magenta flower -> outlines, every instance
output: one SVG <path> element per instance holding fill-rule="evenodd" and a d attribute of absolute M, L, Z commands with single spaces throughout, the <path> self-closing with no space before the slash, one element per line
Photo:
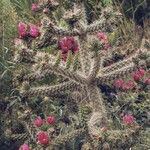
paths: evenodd
<path fill-rule="evenodd" d="M 145 74 L 146 72 L 146 70 L 142 69 L 138 69 L 140 70 L 138 71 L 142 78 Z"/>
<path fill-rule="evenodd" d="M 130 89 L 128 85 L 125 83 L 124 84 L 122 87 L 122 90 L 129 90 Z"/>
<path fill-rule="evenodd" d="M 19 150 L 30 150 L 29 146 L 27 145 L 29 144 L 24 144 L 20 146 Z"/>
<path fill-rule="evenodd" d="M 102 42 L 102 44 L 108 43 L 108 38 L 106 34 L 107 33 L 102 32 L 98 32 L 97 35 L 98 39 Z"/>
<path fill-rule="evenodd" d="M 47 123 L 51 125 L 54 125 L 56 121 L 56 118 L 53 116 L 48 116 L 47 119 Z"/>
<path fill-rule="evenodd" d="M 131 74 L 134 80 L 136 81 L 140 80 L 145 74 L 147 72 L 143 69 L 139 69 L 139 70 L 134 72 Z"/>
<path fill-rule="evenodd" d="M 128 84 L 129 89 L 133 89 L 135 86 L 135 85 L 134 81 L 130 80 L 127 82 L 127 86 Z"/>
<path fill-rule="evenodd" d="M 18 25 L 18 27 L 19 37 L 22 38 L 26 37 L 28 35 L 27 28 L 28 27 L 27 24 L 26 24 L 22 22 L 21 21 Z"/>
<path fill-rule="evenodd" d="M 124 83 L 124 80 L 123 79 L 120 79 L 116 80 L 114 84 L 117 89 L 118 87 L 118 89 L 123 87 Z"/>
<path fill-rule="evenodd" d="M 125 115 L 123 118 L 123 123 L 126 125 L 130 125 L 134 123 L 135 123 L 135 118 L 131 115 Z"/>
<path fill-rule="evenodd" d="M 32 36 L 34 38 L 38 37 L 40 34 L 39 28 L 35 25 L 30 25 L 30 31 L 29 32 L 30 36 Z"/>
<path fill-rule="evenodd" d="M 37 140 L 39 144 L 46 145 L 49 143 L 49 136 L 47 132 L 41 131 L 37 134 Z"/>
<path fill-rule="evenodd" d="M 44 122 L 42 118 L 39 116 L 34 120 L 34 125 L 37 127 L 41 127 L 42 126 Z"/>
<path fill-rule="evenodd" d="M 138 81 L 141 77 L 137 72 L 133 72 L 132 74 L 132 78 L 136 81 Z"/>
<path fill-rule="evenodd" d="M 40 8 L 38 4 L 34 3 L 33 3 L 31 7 L 31 10 L 35 12 L 39 10 L 39 8 Z"/>
<path fill-rule="evenodd" d="M 72 50 L 70 51 L 75 52 L 79 50 L 79 47 L 77 43 L 74 38 L 75 37 L 66 37 L 62 38 L 59 42 L 58 45 L 62 51 L 62 53 L 68 53 L 69 50 Z"/>
<path fill-rule="evenodd" d="M 131 80 L 130 80 L 126 83 L 124 83 L 124 85 L 122 87 L 123 90 L 131 90 L 135 87 L 135 83 Z"/>
<path fill-rule="evenodd" d="M 110 46 L 107 35 L 105 34 L 107 33 L 102 32 L 98 32 L 97 35 L 98 38 L 101 43 L 102 43 L 103 49 L 107 50 L 111 47 Z"/>
<path fill-rule="evenodd" d="M 61 39 L 60 39 L 58 43 L 58 47 L 61 49 L 62 53 L 62 58 L 65 62 L 67 60 L 68 52 L 71 51 L 74 53 L 78 51 L 79 49 L 78 43 L 75 41 L 74 37 L 65 37 Z"/>

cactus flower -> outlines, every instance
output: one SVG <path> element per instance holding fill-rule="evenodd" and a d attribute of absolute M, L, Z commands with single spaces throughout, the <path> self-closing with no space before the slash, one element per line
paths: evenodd
<path fill-rule="evenodd" d="M 34 120 L 34 125 L 37 127 L 41 127 L 42 126 L 44 122 L 42 118 L 39 116 Z"/>
<path fill-rule="evenodd" d="M 37 140 L 39 144 L 46 145 L 49 143 L 49 136 L 47 132 L 41 131 L 37 133 Z"/>
<path fill-rule="evenodd" d="M 129 89 L 133 89 L 135 86 L 135 85 L 134 81 L 130 80 L 127 82 L 127 86 L 128 84 Z"/>
<path fill-rule="evenodd" d="M 141 69 L 139 69 L 139 73 L 141 76 L 142 77 L 145 75 L 146 71 L 147 70 Z"/>
<path fill-rule="evenodd" d="M 77 43 L 74 38 L 75 37 L 65 37 L 59 40 L 61 41 L 58 42 L 58 46 L 59 46 L 63 53 L 67 53 L 70 49 L 72 52 L 75 52 L 79 50 L 78 44 Z"/>
<path fill-rule="evenodd" d="M 39 5 L 35 3 L 32 3 L 31 10 L 35 12 L 39 10 Z"/>
<path fill-rule="evenodd" d="M 54 125 L 56 121 L 56 118 L 53 116 L 48 116 L 47 119 L 47 123 L 51 125 Z"/>
<path fill-rule="evenodd" d="M 29 34 L 34 38 L 38 37 L 40 34 L 39 28 L 35 25 L 30 25 L 30 29 Z"/>
<path fill-rule="evenodd" d="M 20 146 L 19 150 L 30 150 L 29 146 L 27 145 L 29 144 L 24 144 Z"/>
<path fill-rule="evenodd" d="M 135 117 L 134 119 L 133 115 L 127 115 L 123 116 L 123 123 L 126 125 L 130 125 L 134 123 L 135 123 Z"/>
<path fill-rule="evenodd" d="M 147 72 L 143 69 L 139 69 L 139 70 L 134 72 L 131 74 L 134 80 L 136 81 L 140 80 L 145 74 Z"/>
<path fill-rule="evenodd" d="M 114 84 L 117 89 L 118 87 L 118 89 L 123 87 L 124 83 L 124 80 L 123 79 L 120 79 L 116 80 Z"/>
<path fill-rule="evenodd" d="M 107 33 L 102 32 L 98 32 L 97 35 L 98 39 L 103 43 L 101 44 L 105 44 L 108 43 L 108 38 L 106 34 Z"/>
<path fill-rule="evenodd" d="M 26 37 L 28 35 L 27 28 L 28 27 L 27 24 L 26 24 L 22 22 L 21 21 L 18 25 L 18 27 L 19 37 L 22 38 Z"/>
<path fill-rule="evenodd" d="M 131 90 L 135 87 L 135 83 L 131 80 L 127 81 L 127 83 L 124 83 L 122 87 L 123 90 Z"/>
<path fill-rule="evenodd" d="M 71 51 L 74 53 L 78 51 L 79 49 L 78 43 L 75 41 L 74 37 L 65 37 L 61 39 L 60 39 L 58 43 L 58 47 L 61 49 L 62 53 L 62 58 L 65 62 L 67 60 L 68 52 Z"/>

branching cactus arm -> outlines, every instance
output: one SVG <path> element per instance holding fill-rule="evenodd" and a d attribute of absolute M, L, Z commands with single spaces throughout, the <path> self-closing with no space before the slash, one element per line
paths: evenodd
<path fill-rule="evenodd" d="M 108 74 L 103 75 L 105 76 L 97 77 L 96 80 L 97 84 L 103 83 L 108 82 L 106 83 L 113 81 L 118 78 L 122 77 L 126 77 L 127 76 L 132 72 L 137 69 L 139 68 L 135 67 L 133 63 L 131 64 L 127 65 L 129 66 L 124 67 L 121 69 L 116 70 Z"/>
<path fill-rule="evenodd" d="M 140 54 L 139 51 L 140 50 L 136 50 L 134 54 L 133 54 L 128 58 L 126 58 L 120 61 L 115 63 L 110 66 L 106 67 L 104 67 L 101 69 L 101 73 L 105 74 L 106 73 L 110 73 L 108 72 L 114 71 L 118 69 L 122 69 L 121 68 L 130 64 L 134 61 L 132 60 L 138 58 Z M 109 56 L 108 59 L 110 57 L 111 58 L 113 57 L 109 55 L 107 56 Z M 103 61 L 108 58 L 106 56 Z"/>
<path fill-rule="evenodd" d="M 61 137 L 61 135 L 56 138 L 56 140 L 51 144 L 54 146 L 60 146 L 64 144 L 70 140 L 80 136 L 85 136 L 86 130 L 87 129 L 82 128 L 84 129 L 81 129 L 75 130 L 65 135 L 62 135 Z M 48 148 L 47 150 L 49 150 Z"/>
<path fill-rule="evenodd" d="M 28 90 L 23 92 L 22 94 L 24 95 L 31 96 L 31 97 L 34 96 L 41 96 L 39 95 L 43 96 L 47 96 L 46 95 L 48 96 L 58 94 L 63 91 L 65 92 L 65 90 L 71 91 L 75 89 L 75 88 L 79 88 L 80 86 L 80 85 L 73 82 L 68 81 L 68 82 L 52 86 L 47 86 L 46 88 L 46 86 L 33 88 L 29 89 Z"/>
<path fill-rule="evenodd" d="M 81 84 L 87 83 L 86 79 L 80 75 L 77 74 L 71 71 L 65 70 L 58 67 L 56 67 L 52 65 L 50 67 L 49 65 L 47 69 L 51 72 L 57 75 L 60 75 L 71 80 Z"/>
<path fill-rule="evenodd" d="M 86 76 L 87 74 L 88 76 L 89 72 L 91 65 L 91 61 L 89 49 L 87 45 L 86 46 L 87 41 L 87 37 L 86 37 L 82 36 L 84 37 L 79 37 L 80 47 L 79 55 L 80 54 L 79 56 L 82 70 Z"/>
<path fill-rule="evenodd" d="M 87 33 L 91 34 L 97 32 L 102 29 L 104 21 L 105 21 L 105 19 L 101 19 L 103 20 L 97 21 L 95 22 L 90 25 L 87 26 L 86 31 Z"/>

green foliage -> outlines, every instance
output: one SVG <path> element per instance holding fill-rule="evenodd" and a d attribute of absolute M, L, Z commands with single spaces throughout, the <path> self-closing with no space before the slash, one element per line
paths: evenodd
<path fill-rule="evenodd" d="M 11 73 L 10 73 L 13 68 L 13 64 L 11 61 L 12 51 L 11 49 L 13 44 L 13 40 L 16 36 L 17 31 L 16 33 L 17 19 L 18 17 L 12 4 L 10 1 L 11 0 L 2 0 L 0 3 L 0 5 L 2 13 L 0 13 L 0 24 L 1 22 L 0 30 L 1 34 L 0 35 L 1 36 L 0 39 L 1 39 L 0 44 L 0 84 L 1 82 L 0 87 L 1 91 L 0 93 L 6 94 L 10 93 L 11 87 L 12 89 L 10 82 L 11 84 Z"/>
<path fill-rule="evenodd" d="M 108 6 L 108 5 L 112 4 L 112 0 L 103 0 L 102 2 L 104 6 Z"/>
<path fill-rule="evenodd" d="M 31 10 L 31 4 L 37 2 L 37 0 L 10 0 L 15 8 L 16 8 L 16 11 L 19 17 L 19 19 L 26 21 L 29 20 L 27 21 L 31 20 L 29 21 L 34 20 L 35 20 L 35 18 L 34 14 Z"/>
<path fill-rule="evenodd" d="M 2 0 L 1 3 L 0 7 L 1 5 L 2 14 L 1 12 L 0 18 L 2 25 L 0 28 L 0 29 L 2 33 L 1 38 L 2 40 L 1 47 L 10 47 L 12 42 L 12 40 L 15 36 L 16 38 L 16 28 L 18 16 L 17 15 L 14 7 L 10 1 L 11 0 Z"/>
<path fill-rule="evenodd" d="M 112 0 L 103 0 L 99 1 L 95 0 L 86 0 L 86 2 L 95 7 L 97 3 L 98 4 L 102 4 L 103 6 L 107 6 L 111 4 L 112 4 Z"/>
<path fill-rule="evenodd" d="M 121 7 L 121 8 L 126 16 L 131 18 L 134 19 L 136 18 L 134 18 L 135 16 L 137 10 L 138 12 L 138 8 L 141 13 L 141 14 L 139 12 L 138 16 L 139 14 L 139 17 L 141 17 L 140 15 L 143 13 L 142 10 L 143 12 L 142 8 L 145 9 L 146 7 L 149 8 L 149 6 L 147 6 L 148 4 L 146 0 L 138 0 L 134 1 L 126 0 L 125 1 L 121 0 L 113 0 L 113 2 L 117 4 L 117 6 Z M 148 9 L 147 10 L 148 12 Z"/>

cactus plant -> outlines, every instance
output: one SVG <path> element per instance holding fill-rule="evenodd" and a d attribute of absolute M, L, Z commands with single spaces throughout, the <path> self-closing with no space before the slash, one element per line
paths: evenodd
<path fill-rule="evenodd" d="M 114 51 L 105 43 L 109 45 L 107 35 L 102 34 L 108 31 L 109 22 L 107 19 L 107 11 L 103 12 L 101 18 L 93 23 L 89 24 L 87 20 L 87 14 L 84 1 L 80 1 L 78 0 L 71 2 L 72 10 L 67 10 L 58 2 L 54 0 L 43 0 L 38 4 L 39 12 L 43 12 L 45 16 L 41 23 L 40 30 L 28 31 L 29 25 L 25 25 L 26 29 L 18 30 L 21 32 L 26 32 L 25 36 L 21 37 L 21 41 L 16 47 L 16 51 L 14 57 L 14 61 L 18 64 L 25 66 L 17 72 L 14 73 L 14 85 L 19 91 L 21 98 L 25 100 L 26 107 L 31 107 L 29 106 L 31 98 L 41 97 L 43 102 L 39 104 L 42 108 L 42 103 L 46 103 L 52 99 L 60 99 L 60 102 L 65 96 L 66 109 L 71 109 L 71 105 L 75 105 L 77 108 L 78 119 L 78 124 L 74 125 L 74 129 L 68 133 L 61 134 L 61 132 L 57 135 L 55 126 L 54 130 L 50 127 L 42 126 L 40 130 L 46 130 L 51 138 L 50 143 L 46 142 L 45 146 L 41 145 L 45 149 L 61 149 L 68 142 L 74 139 L 76 140 L 82 138 L 83 142 L 83 147 L 87 143 L 95 149 L 116 149 L 130 148 L 134 144 L 133 137 L 139 134 L 139 130 L 140 128 L 137 123 L 127 128 L 116 128 L 113 122 L 113 119 L 108 106 L 99 87 L 100 85 L 106 83 L 111 84 L 118 78 L 128 77 L 132 72 L 141 68 L 147 68 L 148 65 L 146 61 L 150 54 L 149 49 L 145 48 L 141 45 L 131 53 L 121 60 L 114 63 L 109 66 L 105 65 L 105 61 L 112 60 Z M 33 113 L 29 112 L 28 116 L 26 119 L 29 124 L 25 123 L 30 138 L 35 148 L 40 149 L 42 147 L 36 143 L 36 135 L 39 130 L 31 122 Z M 57 11 L 65 12 L 63 18 L 65 26 L 63 27 L 60 26 L 62 19 L 59 19 L 57 15 Z M 96 36 L 99 31 L 103 31 L 100 37 L 100 42 Z M 61 40 L 61 46 L 56 47 L 58 41 L 65 36 L 65 39 Z M 140 58 L 142 54 L 146 55 L 147 59 L 142 59 Z M 33 38 L 31 32 L 37 32 L 38 34 L 35 33 Z M 45 106 L 46 111 L 50 109 Z M 61 52 L 56 49 L 61 48 Z M 49 51 L 48 49 L 50 45 L 51 49 Z M 123 53 L 127 54 L 127 50 Z M 136 59 L 138 63 L 134 63 Z M 40 81 L 44 81 L 45 85 Z M 44 52 L 41 50 L 46 49 Z"/>

